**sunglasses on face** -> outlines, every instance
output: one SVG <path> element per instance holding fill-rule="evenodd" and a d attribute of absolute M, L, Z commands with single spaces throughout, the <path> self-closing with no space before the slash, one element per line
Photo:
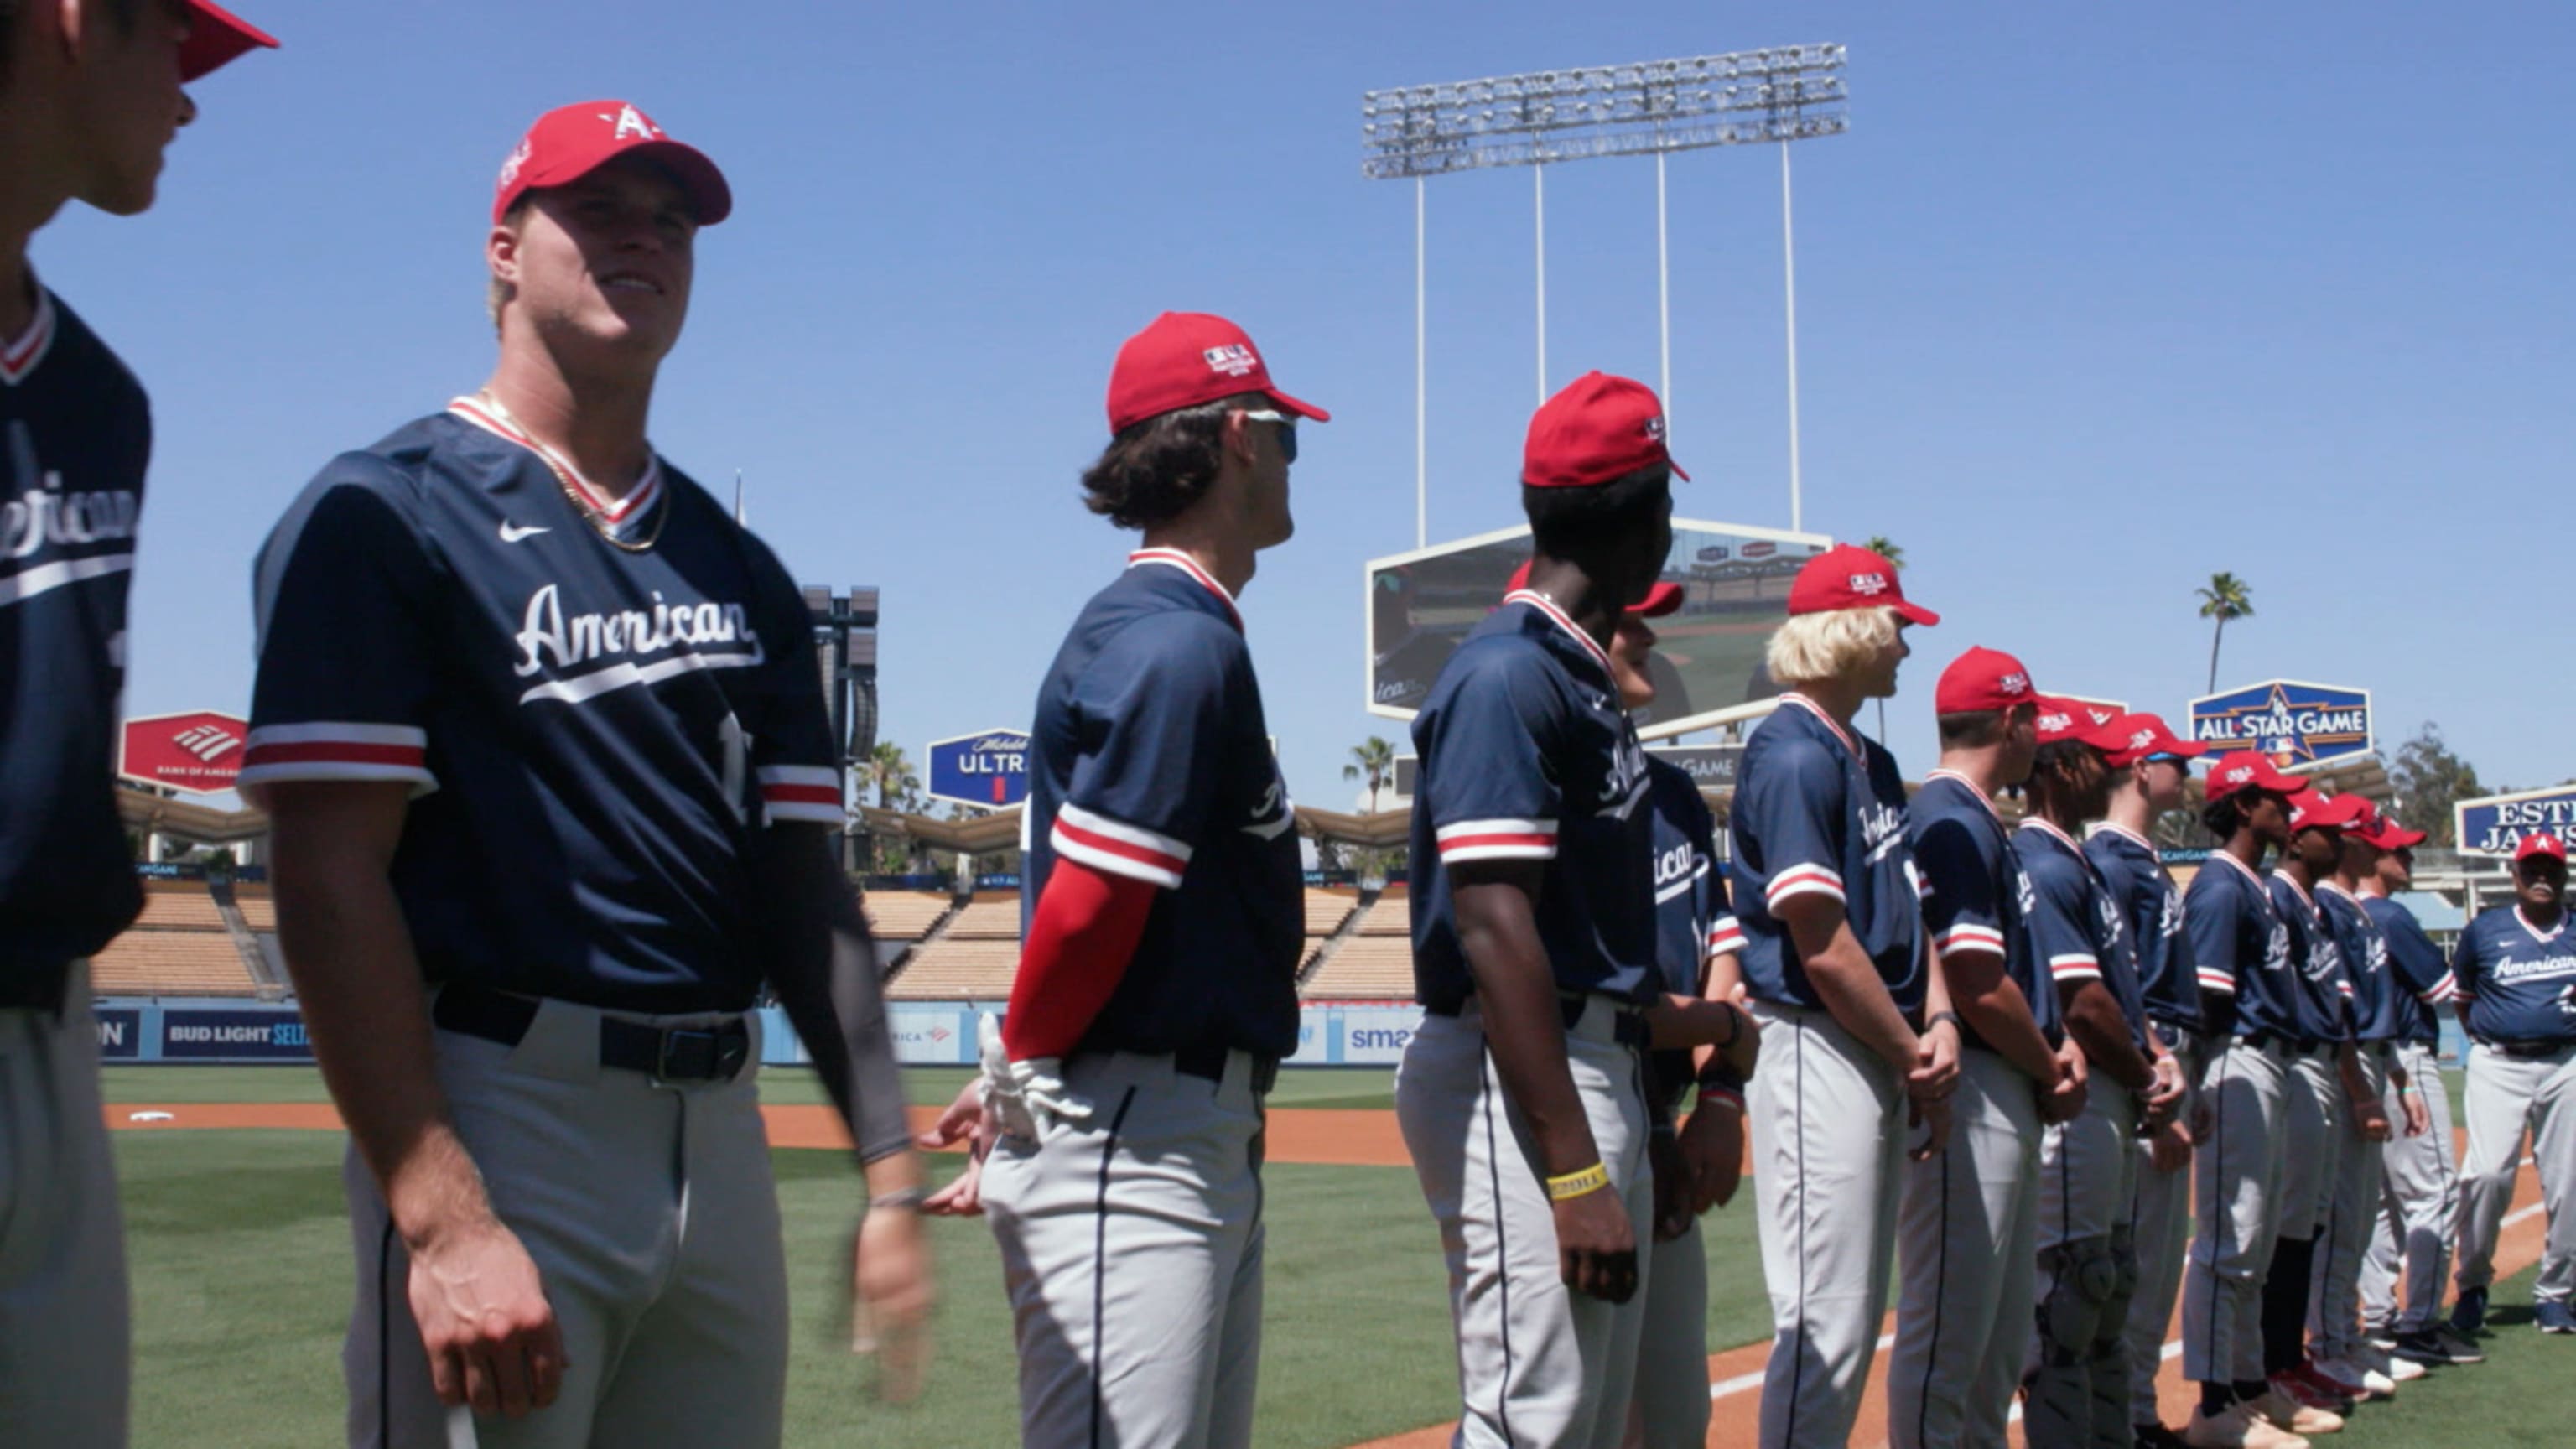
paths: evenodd
<path fill-rule="evenodd" d="M 1294 419 L 1283 413 L 1272 410 L 1246 410 L 1239 415 L 1248 420 L 1279 424 L 1277 436 L 1284 462 L 1292 464 L 1297 460 L 1298 452 L 1297 432 Z"/>

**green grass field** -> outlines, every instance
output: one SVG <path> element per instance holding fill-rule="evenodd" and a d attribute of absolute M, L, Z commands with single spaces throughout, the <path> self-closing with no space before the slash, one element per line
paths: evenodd
<path fill-rule="evenodd" d="M 339 1175 L 343 1138 L 313 1131 L 119 1133 L 116 1143 L 124 1187 L 136 1310 L 135 1443 L 311 1446 L 340 1440 L 338 1346 L 352 1287 Z M 1270 1239 L 1259 1440 L 1280 1449 L 1331 1449 L 1447 1418 L 1455 1395 L 1442 1276 L 1433 1230 L 1409 1170 L 1274 1164 L 1267 1172 Z M 1016 1418 L 1009 1322 L 993 1247 L 981 1222 L 933 1223 L 941 1292 L 933 1384 L 922 1403 L 902 1411 L 874 1404 L 861 1390 L 864 1368 L 838 1346 L 837 1255 L 855 1208 L 855 1176 L 838 1153 L 774 1152 L 784 1212 L 796 1333 L 787 1406 L 790 1444 L 885 1443 L 982 1449 L 1011 1442 Z M 2576 1366 L 2576 1340 L 2543 1337 L 2528 1327 L 2529 1272 L 2498 1289 L 2491 1364 L 2443 1371 L 2357 1418 L 2338 1449 L 2421 1444 L 2565 1445 L 2571 1441 L 2564 1388 Z M 319 1079 L 307 1068 L 122 1068 L 107 1073 L 110 1101 L 320 1101 Z M 1753 1342 L 1769 1331 L 1748 1209 L 1741 1203 L 1706 1220 L 1713 1347 Z M 1278 1106 L 1384 1107 L 1388 1073 L 1308 1070 L 1283 1078 Z M 915 1102 L 947 1101 L 964 1073 L 923 1069 L 906 1074 Z M 763 1080 L 774 1101 L 821 1100 L 809 1076 L 780 1072 Z M 958 1160 L 943 1155 L 933 1169 L 944 1180 Z M 1720 1411 L 1751 1414 L 1749 1394 Z"/>

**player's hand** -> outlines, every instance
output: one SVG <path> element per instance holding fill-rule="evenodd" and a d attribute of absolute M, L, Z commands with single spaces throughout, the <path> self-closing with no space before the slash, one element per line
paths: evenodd
<path fill-rule="evenodd" d="M 1732 1009 L 1737 1034 L 1720 1054 L 1739 1080 L 1749 1081 L 1755 1072 L 1760 1054 L 1761 1030 L 1742 998 L 1740 987 L 1733 998 L 1724 1003 Z"/>
<path fill-rule="evenodd" d="M 890 1403 L 909 1403 L 921 1393 L 930 1358 L 928 1326 L 935 1295 L 927 1237 L 917 1213 L 905 1208 L 870 1208 L 854 1237 L 851 1288 L 853 1353 L 876 1356 L 876 1393 Z"/>
<path fill-rule="evenodd" d="M 516 1419 L 556 1402 L 567 1365 L 560 1330 L 535 1264 L 520 1239 L 498 1219 L 485 1213 L 476 1221 L 411 1242 L 408 1299 L 427 1353 L 435 1392 L 445 1406 L 470 1405 L 476 1414 Z"/>
<path fill-rule="evenodd" d="M 2089 1071 L 2080 1052 L 2063 1049 L 2056 1056 L 2058 1075 L 2041 1093 L 2040 1114 L 2045 1123 L 2062 1124 L 2073 1120 L 2081 1115 L 2089 1099 Z"/>
<path fill-rule="evenodd" d="M 2145 1099 L 2148 1120 L 2153 1127 L 2160 1128 L 2173 1120 L 2186 1102 L 2186 1084 L 2180 1062 L 2169 1055 L 2154 1059 L 2155 1077 Z"/>
<path fill-rule="evenodd" d="M 1735 1104 L 1704 1091 L 1680 1135 L 1680 1148 L 1690 1180 L 1692 1212 L 1701 1215 L 1730 1201 L 1740 1185 L 1744 1145 L 1743 1113 Z"/>
<path fill-rule="evenodd" d="M 2366 1142 L 2385 1143 L 2393 1136 L 2392 1128 L 2382 1103 L 2376 1097 L 2352 1102 L 2352 1115 L 2353 1129 Z"/>
<path fill-rule="evenodd" d="M 1915 1064 L 1906 1077 L 1907 1095 L 1917 1102 L 1945 1100 L 1955 1090 L 1959 1067 L 1959 1041 L 1957 1031 L 1947 1020 L 1935 1024 L 1918 1036 Z"/>
<path fill-rule="evenodd" d="M 1649 1161 L 1653 1175 L 1654 1197 L 1654 1236 L 1657 1243 L 1672 1241 L 1690 1228 L 1695 1216 L 1691 1203 L 1692 1183 L 1677 1135 L 1658 1131 L 1649 1138 Z"/>
<path fill-rule="evenodd" d="M 930 1215 L 968 1217 L 981 1215 L 983 1211 L 980 1193 L 980 1181 L 985 1159 L 983 1151 L 978 1149 L 971 1154 L 965 1168 L 947 1184 L 928 1195 L 922 1202 L 920 1212 Z"/>
<path fill-rule="evenodd" d="M 1908 1149 L 1907 1158 L 1917 1162 L 1927 1161 L 1945 1149 L 1948 1143 L 1952 1122 L 1950 1104 L 1946 1098 L 1913 1101 L 1909 1105 L 1909 1125 L 1926 1128 L 1923 1141 Z"/>
<path fill-rule="evenodd" d="M 2213 1134 L 2215 1123 L 2215 1110 L 2212 1096 L 2202 1095 L 2194 1101 L 2188 1116 L 2188 1139 L 2195 1144 L 2208 1142 Z"/>
<path fill-rule="evenodd" d="M 1626 1207 L 1617 1193 L 1606 1187 L 1551 1204 L 1560 1255 L 1560 1277 L 1571 1291 L 1614 1303 L 1625 1303 L 1635 1292 L 1638 1280 L 1636 1243 Z"/>
<path fill-rule="evenodd" d="M 2404 1134 L 2410 1138 L 2422 1136 L 2429 1128 L 2429 1113 L 2428 1108 L 2420 1093 L 2409 1090 L 2400 1093 L 2400 1102 L 2405 1121 Z"/>
<path fill-rule="evenodd" d="M 2191 1158 L 2191 1144 L 2181 1123 L 2169 1121 L 2149 1138 L 2150 1164 L 2155 1171 L 2168 1174 L 2188 1169 Z"/>

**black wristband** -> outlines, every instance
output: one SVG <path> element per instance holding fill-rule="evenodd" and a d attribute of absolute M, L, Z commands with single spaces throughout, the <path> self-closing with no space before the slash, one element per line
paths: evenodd
<path fill-rule="evenodd" d="M 1924 1029 L 1926 1033 L 1933 1027 L 1945 1022 L 1953 1027 L 1954 1031 L 1964 1033 L 1963 1025 L 1955 1012 L 1945 1010 L 1933 1014 L 1927 1019 Z"/>

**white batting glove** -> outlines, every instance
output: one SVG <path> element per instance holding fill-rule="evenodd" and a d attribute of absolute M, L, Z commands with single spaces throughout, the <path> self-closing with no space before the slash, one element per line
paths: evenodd
<path fill-rule="evenodd" d="M 1091 1115 L 1090 1105 L 1072 1094 L 1061 1078 L 1061 1060 L 1050 1056 L 1011 1061 L 1002 1042 L 998 1019 L 987 1013 L 979 1020 L 978 1039 L 982 1076 L 980 1086 L 987 1113 L 992 1114 L 1002 1134 L 1033 1141 L 1037 1136 L 1041 1111 L 1058 1121 L 1085 1122 Z"/>

